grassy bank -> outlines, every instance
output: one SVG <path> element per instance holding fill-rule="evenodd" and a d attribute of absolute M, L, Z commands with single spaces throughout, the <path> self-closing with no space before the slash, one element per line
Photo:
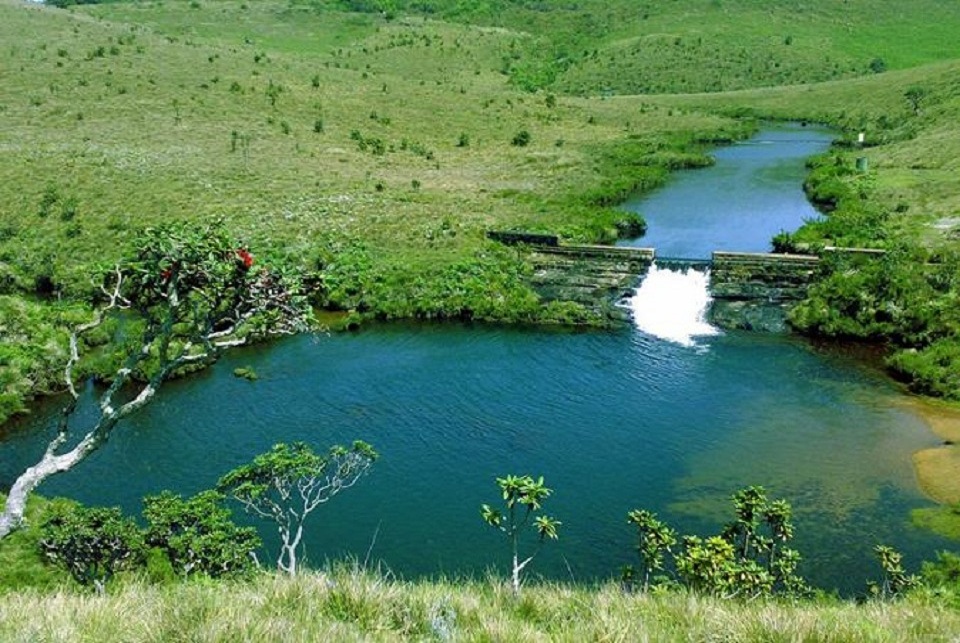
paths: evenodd
<path fill-rule="evenodd" d="M 38 594 L 30 592 L 7 594 L 0 601 L 0 638 L 6 641 L 124 640 L 129 641 L 491 640 L 738 641 L 952 641 L 960 627 L 960 613 L 922 594 L 900 602 L 855 604 L 826 598 L 818 602 L 793 603 L 760 600 L 746 603 L 676 592 L 663 595 L 626 595 L 614 583 L 593 588 L 558 585 L 530 585 L 516 598 L 505 584 L 497 580 L 467 581 L 402 582 L 371 573 L 344 570 L 327 573 L 310 573 L 294 578 L 264 574 L 253 581 L 216 584 L 195 583 L 155 586 L 131 582 L 103 596 L 66 591 Z"/>

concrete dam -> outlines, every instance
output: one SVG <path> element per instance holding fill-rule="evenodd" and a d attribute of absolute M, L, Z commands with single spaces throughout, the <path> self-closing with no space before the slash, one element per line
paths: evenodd
<path fill-rule="evenodd" d="M 809 286 L 817 276 L 820 257 L 809 255 L 715 251 L 710 259 L 693 259 L 658 257 L 654 248 L 592 245 L 561 245 L 555 236 L 523 233 L 489 233 L 491 238 L 509 245 L 521 244 L 528 249 L 534 269 L 530 284 L 545 299 L 575 301 L 589 307 L 603 309 L 631 294 L 654 262 L 661 268 L 709 271 L 709 292 L 713 299 L 709 315 L 711 322 L 723 328 L 782 332 L 787 330 L 786 316 L 791 306 L 805 297 Z"/>

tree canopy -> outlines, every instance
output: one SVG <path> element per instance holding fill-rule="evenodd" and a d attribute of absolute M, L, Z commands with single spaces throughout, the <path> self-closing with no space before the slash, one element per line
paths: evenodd
<path fill-rule="evenodd" d="M 22 522 L 26 498 L 39 483 L 53 475 L 70 469 L 104 444 L 119 421 L 149 403 L 165 380 L 186 369 L 209 363 L 224 350 L 269 335 L 294 333 L 312 328 L 311 312 L 297 277 L 259 264 L 245 244 L 235 239 L 220 220 L 204 225 L 175 222 L 142 231 L 133 255 L 104 271 L 99 284 L 100 302 L 91 320 L 76 327 L 70 337 L 64 381 L 71 400 L 62 412 L 57 434 L 35 466 L 29 467 L 12 485 L 0 521 L 0 539 Z M 115 347 L 122 356 L 108 387 L 99 397 L 99 414 L 78 440 L 73 435 L 74 414 L 80 401 L 74 370 L 80 358 L 80 347 L 83 336 L 102 326 L 107 318 L 124 311 L 123 338 L 115 338 Z M 125 402 L 116 401 L 123 389 Z"/>

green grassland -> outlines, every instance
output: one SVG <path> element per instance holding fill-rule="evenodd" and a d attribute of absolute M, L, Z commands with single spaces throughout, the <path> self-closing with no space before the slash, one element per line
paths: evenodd
<path fill-rule="evenodd" d="M 283 4 L 257 3 L 251 22 L 259 31 L 213 38 L 182 34 L 175 22 L 167 35 L 139 26 L 6 2 L 2 6 L 4 42 L 15 42 L 16 34 L 32 34 L 19 45 L 10 45 L 4 71 L 2 193 L 5 261 L 26 280 L 50 269 L 57 285 L 83 287 L 91 261 L 115 258 L 134 229 L 168 218 L 226 216 L 255 245 L 279 247 L 303 259 L 331 240 L 362 240 L 377 263 L 425 268 L 468 257 L 482 246 L 484 229 L 515 225 L 570 231 L 571 236 L 593 236 L 590 207 L 563 207 L 563 200 L 607 179 L 597 161 L 598 149 L 630 139 L 669 149 L 725 129 L 738 134 L 744 129 L 721 117 L 653 109 L 642 115 L 589 101 L 561 99 L 549 108 L 545 96 L 516 91 L 481 53 L 506 48 L 510 35 L 501 31 L 415 21 L 357 27 L 354 14 L 285 13 Z M 326 44 L 302 53 L 286 53 L 333 21 L 333 29 L 357 30 L 365 36 L 345 49 Z M 201 35 L 217 20 L 227 22 L 253 11 L 232 3 L 212 3 L 194 11 L 182 5 Z M 98 6 L 98 11 L 161 13 L 161 8 L 137 5 Z M 515 133 L 525 130 L 532 136 L 527 146 L 511 145 Z M 261 27 L 272 18 L 284 28 Z"/>

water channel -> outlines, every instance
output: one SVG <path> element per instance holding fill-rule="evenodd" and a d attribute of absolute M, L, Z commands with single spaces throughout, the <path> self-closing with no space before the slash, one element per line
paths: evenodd
<path fill-rule="evenodd" d="M 544 506 L 563 522 L 560 540 L 546 547 L 530 569 L 544 577 L 588 582 L 616 576 L 621 565 L 632 562 L 632 535 L 624 516 L 632 508 L 650 508 L 683 532 L 714 533 L 730 516 L 729 494 L 746 485 L 759 484 L 793 504 L 804 573 L 816 584 L 854 594 L 879 573 L 872 563 L 871 546 L 881 541 L 903 549 L 910 566 L 949 544 L 909 525 L 909 509 L 930 504 L 918 491 L 910 459 L 912 452 L 938 443 L 925 424 L 902 405 L 902 394 L 878 369 L 840 349 L 818 348 L 797 338 L 745 333 L 707 335 L 686 346 L 631 328 L 600 332 L 571 332 L 450 324 L 389 324 L 350 334 L 296 338 L 231 353 L 209 371 L 166 385 L 153 403 L 119 427 L 108 444 L 75 470 L 47 481 L 39 492 L 140 512 L 142 497 L 167 488 L 187 495 L 212 486 L 220 475 L 280 441 L 304 440 L 319 447 L 363 438 L 383 454 L 368 478 L 318 511 L 311 520 L 306 553 L 314 565 L 343 555 L 382 564 L 400 576 L 482 574 L 490 568 L 506 573 L 507 550 L 501 536 L 480 521 L 479 505 L 499 501 L 493 478 L 509 473 L 543 475 L 555 492 Z M 726 166 L 761 152 L 767 160 L 741 192 L 767 185 L 786 202 L 769 211 L 802 211 L 802 158 L 817 150 L 806 147 L 813 136 L 825 147 L 827 135 L 783 128 L 765 131 L 749 143 L 719 150 L 714 168 L 681 173 L 671 185 L 637 204 L 650 217 L 652 246 L 687 237 L 660 229 L 654 205 L 676 185 L 710 183 L 712 171 L 722 184 L 741 171 Z M 36 459 L 55 420 L 56 401 L 40 403 L 32 415 L 4 426 L 0 451 L 0 485 L 7 486 L 22 467 Z M 702 245 L 668 250 L 676 256 L 699 256 L 702 248 L 764 250 L 772 233 L 799 225 L 806 212 L 790 221 L 760 216 L 748 224 L 713 223 L 711 227 L 744 235 L 723 239 L 698 234 Z M 233 368 L 250 365 L 261 375 L 255 383 L 233 377 Z M 263 538 L 272 545 L 273 531 L 264 525 Z"/>

